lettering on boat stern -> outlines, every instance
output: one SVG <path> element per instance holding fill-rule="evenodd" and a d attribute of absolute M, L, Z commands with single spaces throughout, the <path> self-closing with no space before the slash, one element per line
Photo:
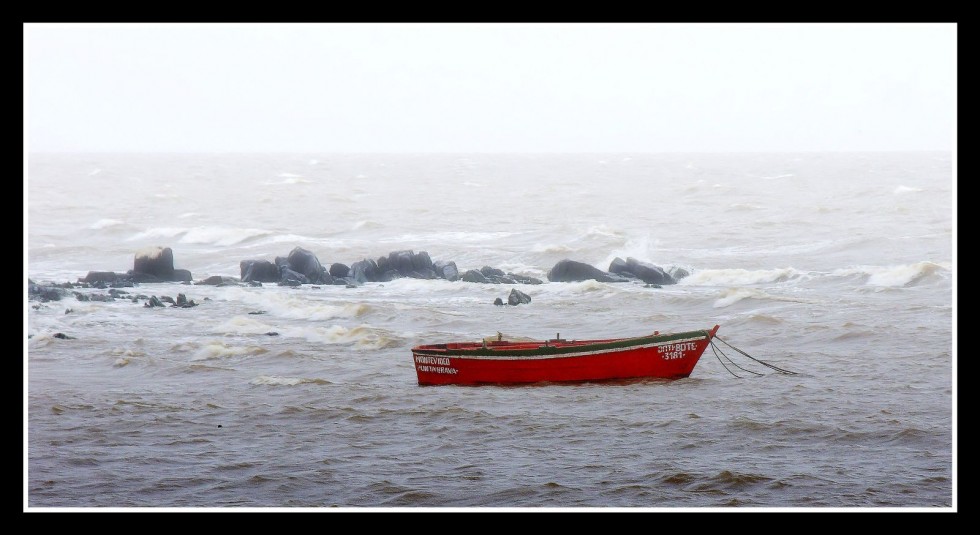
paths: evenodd
<path fill-rule="evenodd" d="M 671 360 L 684 358 L 686 351 L 691 351 L 695 350 L 697 346 L 697 342 L 681 342 L 662 346 L 658 346 L 658 352 L 663 360 Z"/>
<path fill-rule="evenodd" d="M 458 370 L 450 365 L 450 357 L 443 357 L 420 355 L 415 355 L 414 358 L 418 371 L 428 373 L 452 374 L 454 375 L 458 373 Z"/>

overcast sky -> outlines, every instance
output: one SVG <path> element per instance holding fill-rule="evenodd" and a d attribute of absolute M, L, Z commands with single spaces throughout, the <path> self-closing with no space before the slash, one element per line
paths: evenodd
<path fill-rule="evenodd" d="M 953 150 L 956 113 L 956 24 L 353 24 L 25 24 L 25 137 L 30 151 L 251 152 L 659 152 L 875 150 Z"/>

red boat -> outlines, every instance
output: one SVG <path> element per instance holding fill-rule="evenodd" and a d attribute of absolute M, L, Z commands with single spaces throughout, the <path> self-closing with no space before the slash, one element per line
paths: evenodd
<path fill-rule="evenodd" d="M 541 341 L 512 341 L 502 340 L 421 345 L 412 348 L 419 385 L 438 385 L 515 384 L 545 382 L 580 382 L 640 378 L 655 378 L 672 379 L 688 377 L 719 328 L 716 324 L 712 329 L 662 334 L 658 332 L 648 335 L 628 338 L 585 340 L 569 340 L 558 338 Z"/>

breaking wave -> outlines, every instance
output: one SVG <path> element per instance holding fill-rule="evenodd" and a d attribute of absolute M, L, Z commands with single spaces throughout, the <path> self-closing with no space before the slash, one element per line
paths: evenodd
<path fill-rule="evenodd" d="M 831 274 L 838 276 L 852 276 L 856 275 L 867 276 L 866 285 L 881 287 L 901 287 L 912 286 L 931 276 L 950 271 L 948 267 L 943 264 L 926 261 L 910 264 L 887 266 L 862 266 L 837 270 Z"/>
<path fill-rule="evenodd" d="M 803 273 L 793 268 L 778 268 L 780 269 L 762 270 L 728 269 L 718 269 L 700 270 L 683 279 L 678 283 L 689 285 L 748 285 L 766 283 L 783 282 L 801 277 Z"/>

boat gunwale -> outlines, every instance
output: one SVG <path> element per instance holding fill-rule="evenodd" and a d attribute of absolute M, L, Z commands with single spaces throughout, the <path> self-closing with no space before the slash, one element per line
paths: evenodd
<path fill-rule="evenodd" d="M 636 346 L 656 346 L 712 338 L 716 328 L 672 333 L 662 333 L 615 339 L 585 340 L 570 340 L 558 339 L 534 341 L 517 341 L 504 343 L 492 342 L 483 345 L 479 342 L 465 342 L 459 343 L 462 347 L 449 348 L 454 343 L 421 345 L 412 348 L 413 355 L 436 356 L 459 358 L 477 358 L 494 357 L 499 359 L 545 356 L 571 356 L 608 353 L 621 350 L 640 349 Z"/>

